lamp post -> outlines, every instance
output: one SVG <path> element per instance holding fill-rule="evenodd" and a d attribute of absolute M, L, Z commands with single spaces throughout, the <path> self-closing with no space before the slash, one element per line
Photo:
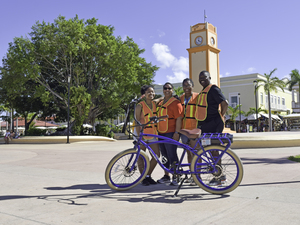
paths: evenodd
<path fill-rule="evenodd" d="M 255 100 L 256 114 L 256 118 L 257 132 L 259 132 L 258 121 L 258 115 L 257 100 L 257 84 L 258 84 L 257 80 L 254 80 L 253 82 L 255 90 Z"/>
<path fill-rule="evenodd" d="M 68 78 L 68 108 L 67 113 L 68 111 L 67 118 L 68 122 L 67 133 L 67 144 L 71 143 L 69 141 L 69 134 L 70 130 L 69 128 L 70 122 L 69 124 L 70 120 L 69 116 L 70 112 L 70 84 L 71 76 L 69 73 Z"/>
<path fill-rule="evenodd" d="M 241 104 L 240 97 L 240 93 L 238 93 L 239 99 L 239 121 L 240 119 L 239 124 L 239 129 L 241 133 Z"/>

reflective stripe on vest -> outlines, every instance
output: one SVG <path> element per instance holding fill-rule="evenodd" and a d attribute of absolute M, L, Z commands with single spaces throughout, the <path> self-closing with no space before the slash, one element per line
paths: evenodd
<path fill-rule="evenodd" d="M 177 100 L 176 98 L 172 97 L 164 104 L 157 107 L 157 115 L 158 117 L 168 115 L 168 111 L 167 108 L 170 104 L 176 100 Z M 163 133 L 165 133 L 168 129 L 168 121 L 171 119 L 175 119 L 173 118 L 165 118 L 164 120 L 159 122 L 157 126 L 157 128 L 158 132 Z"/>
<path fill-rule="evenodd" d="M 195 118 L 195 113 L 196 109 L 197 99 L 198 94 L 197 93 L 193 93 L 186 106 L 185 101 L 185 97 L 184 93 L 181 97 L 181 103 L 183 107 L 184 111 L 184 114 L 182 122 L 182 129 L 187 129 L 191 130 L 197 128 L 197 124 L 198 122 Z"/>
<path fill-rule="evenodd" d="M 207 106 L 208 108 L 207 100 L 207 96 L 209 91 L 212 86 L 212 84 L 209 84 L 205 89 L 201 91 L 198 97 L 196 110 L 195 114 L 195 118 L 199 121 L 204 121 L 206 119 L 207 115 Z"/>
<path fill-rule="evenodd" d="M 142 107 L 142 111 L 140 119 L 141 124 L 144 124 L 149 122 L 150 121 L 150 117 L 156 116 L 156 106 L 154 102 L 152 100 L 152 109 L 150 109 L 148 105 L 147 105 L 145 101 L 142 101 L 139 103 Z M 158 134 L 157 131 L 155 124 L 149 124 L 149 125 L 145 127 L 143 133 L 148 134 L 153 134 L 157 135 Z M 150 140 L 154 138 L 155 137 L 146 136 L 142 137 L 147 140 Z"/>

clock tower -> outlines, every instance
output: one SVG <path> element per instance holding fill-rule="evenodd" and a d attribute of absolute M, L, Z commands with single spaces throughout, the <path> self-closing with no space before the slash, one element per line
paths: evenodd
<path fill-rule="evenodd" d="M 218 43 L 216 29 L 212 24 L 207 22 L 203 23 L 199 23 L 195 25 L 190 27 L 190 48 L 188 49 L 189 55 L 189 78 L 193 80 L 194 84 L 194 91 L 199 93 L 202 89 L 202 86 L 200 85 L 198 80 L 200 72 L 204 70 L 208 71 L 211 76 L 211 83 L 216 85 L 220 87 L 219 62 L 219 55 L 220 49 L 216 48 Z"/>

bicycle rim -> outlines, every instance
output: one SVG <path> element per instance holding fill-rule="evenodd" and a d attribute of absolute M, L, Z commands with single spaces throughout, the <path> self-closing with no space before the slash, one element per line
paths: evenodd
<path fill-rule="evenodd" d="M 131 169 L 137 155 L 137 151 L 133 149 L 129 149 L 131 150 L 126 150 L 118 154 L 111 160 L 106 169 L 105 178 L 107 183 L 112 189 L 117 190 L 127 190 L 139 184 L 146 176 L 149 169 L 149 160 L 147 155 L 142 151 L 140 153 L 140 162 L 135 164 L 132 170 Z"/>
<path fill-rule="evenodd" d="M 191 168 L 192 172 L 196 172 L 198 174 L 193 174 L 193 178 L 200 188 L 208 192 L 215 194 L 222 194 L 227 193 L 234 190 L 240 184 L 243 177 L 243 166 L 241 161 L 237 155 L 230 149 L 225 152 L 225 146 L 206 146 L 205 151 L 201 150 L 197 152 L 199 156 L 194 156 L 191 164 Z M 223 153 L 223 155 L 220 161 L 216 163 L 216 158 Z M 215 165 L 216 166 L 211 166 L 208 162 Z"/>

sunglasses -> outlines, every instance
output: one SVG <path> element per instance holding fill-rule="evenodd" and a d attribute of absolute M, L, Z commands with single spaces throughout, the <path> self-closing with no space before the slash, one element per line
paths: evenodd
<path fill-rule="evenodd" d="M 172 90 L 172 88 L 165 87 L 162 89 L 167 90 Z"/>

